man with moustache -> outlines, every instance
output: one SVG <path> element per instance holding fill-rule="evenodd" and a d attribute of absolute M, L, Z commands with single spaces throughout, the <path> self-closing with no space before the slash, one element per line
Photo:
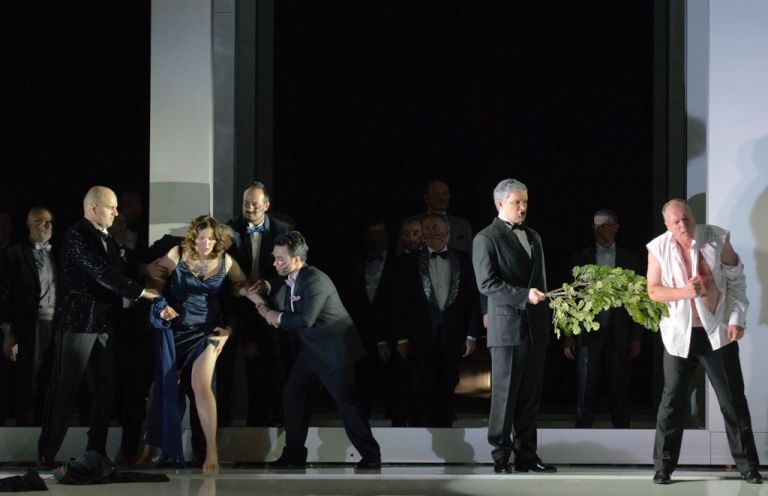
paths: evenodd
<path fill-rule="evenodd" d="M 480 302 L 470 258 L 466 253 L 448 248 L 449 228 L 447 219 L 442 215 L 428 214 L 422 222 L 422 237 L 425 248 L 404 263 L 398 282 L 398 300 L 394 306 L 398 354 L 404 361 L 409 372 L 408 391 L 406 404 L 410 405 L 409 423 L 413 426 L 451 427 L 454 417 L 454 391 L 459 379 L 460 358 L 472 355 L 476 347 L 475 341 L 481 325 Z"/>
<path fill-rule="evenodd" d="M 84 217 L 68 229 L 64 236 L 58 263 L 56 317 L 54 324 L 54 338 L 55 346 L 53 372 L 43 415 L 43 422 L 38 444 L 38 465 L 42 468 L 54 467 L 54 457 L 59 450 L 69 425 L 72 409 L 84 376 L 87 372 L 94 388 L 90 414 L 87 449 L 106 456 L 106 443 L 113 402 L 115 366 L 114 345 L 114 333 L 123 298 L 134 300 L 140 298 L 154 299 L 159 296 L 154 290 L 144 289 L 140 284 L 124 275 L 126 268 L 118 247 L 107 231 L 118 214 L 116 195 L 110 188 L 95 186 L 89 189 L 83 200 Z"/>
<path fill-rule="evenodd" d="M 683 435 L 688 386 L 699 364 L 703 367 L 715 391 L 724 419 L 726 435 L 734 461 L 745 482 L 761 485 L 762 480 L 740 364 L 738 342 L 744 334 L 748 304 L 743 266 L 730 241 L 730 232 L 714 225 L 697 225 L 692 211 L 685 201 L 673 198 L 664 205 L 662 213 L 667 231 L 647 244 L 648 252 L 647 280 L 649 297 L 654 301 L 668 304 L 669 316 L 661 318 L 660 327 L 665 350 L 663 358 L 664 388 L 657 415 L 657 424 L 653 457 L 655 469 L 654 484 L 669 484 L 671 474 L 677 466 Z"/>
<path fill-rule="evenodd" d="M 217 392 L 219 396 L 222 424 L 226 424 L 230 417 L 232 381 L 235 349 L 242 349 L 245 358 L 248 387 L 248 405 L 247 422 L 249 426 L 278 424 L 282 416 L 282 392 L 291 359 L 291 344 L 289 339 L 281 335 L 264 323 L 250 303 L 240 297 L 231 302 L 233 309 L 232 321 L 234 331 L 233 336 L 239 346 L 224 347 L 224 356 L 217 363 Z M 248 185 L 243 193 L 242 214 L 226 223 L 234 230 L 234 243 L 228 252 L 238 263 L 251 282 L 274 277 L 275 271 L 272 262 L 273 239 L 287 231 L 287 225 L 268 214 L 271 205 L 269 193 L 264 183 L 256 181 Z"/>
<path fill-rule="evenodd" d="M 528 209 L 528 190 L 524 184 L 514 179 L 504 179 L 496 187 L 492 195 L 499 215 L 475 237 L 473 247 L 473 262 L 479 291 L 487 297 L 487 339 L 492 361 L 491 402 L 488 431 L 488 439 L 493 448 L 494 472 L 501 473 L 524 472 L 556 472 L 556 467 L 543 463 L 537 454 L 537 429 L 536 422 L 541 400 L 544 365 L 551 323 L 545 300 L 546 282 L 544 258 L 541 240 L 537 232 L 525 225 Z M 514 467 L 508 462 L 514 451 Z"/>
<path fill-rule="evenodd" d="M 308 250 L 307 242 L 297 230 L 275 237 L 273 250 L 274 264 L 279 276 L 286 279 L 275 278 L 270 284 L 269 304 L 262 300 L 256 303 L 260 315 L 272 326 L 284 333 L 295 333 L 300 343 L 298 356 L 291 371 L 283 393 L 284 408 L 285 448 L 280 458 L 269 465 L 278 468 L 302 468 L 306 466 L 307 450 L 304 446 L 309 426 L 311 399 L 324 387 L 335 402 L 348 437 L 361 456 L 356 466 L 356 470 L 381 469 L 381 458 L 379 446 L 373 436 L 363 407 L 354 389 L 353 364 L 364 356 L 365 351 L 353 322 L 341 301 L 333 283 L 325 273 L 306 263 Z"/>
<path fill-rule="evenodd" d="M 24 241 L 7 246 L 0 258 L 0 320 L 5 331 L 3 346 L 4 355 L 12 364 L 12 395 L 17 426 L 39 425 L 41 421 L 42 405 L 49 380 L 52 357 L 53 334 L 52 329 L 56 298 L 56 286 L 55 265 L 51 242 L 54 215 L 45 207 L 34 207 L 27 213 L 26 224 L 29 235 Z"/>

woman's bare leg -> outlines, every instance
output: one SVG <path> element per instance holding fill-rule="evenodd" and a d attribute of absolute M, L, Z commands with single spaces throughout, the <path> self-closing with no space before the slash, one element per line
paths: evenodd
<path fill-rule="evenodd" d="M 206 441 L 206 457 L 202 467 L 205 474 L 218 474 L 218 457 L 216 441 L 217 417 L 217 411 L 215 399 L 212 389 L 212 378 L 217 357 L 219 351 L 213 346 L 207 346 L 202 354 L 194 361 L 191 376 L 191 380 L 199 418 Z"/>

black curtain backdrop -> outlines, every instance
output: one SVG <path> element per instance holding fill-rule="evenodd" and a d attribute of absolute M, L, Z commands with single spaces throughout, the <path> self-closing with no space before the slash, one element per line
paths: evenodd
<path fill-rule="evenodd" d="M 388 219 L 394 234 L 402 217 L 423 210 L 422 192 L 428 179 L 443 178 L 452 186 L 451 212 L 470 220 L 476 233 L 493 219 L 492 189 L 504 177 L 514 177 L 529 185 L 530 225 L 542 233 L 551 282 L 559 284 L 568 274 L 567 262 L 572 252 L 592 242 L 592 213 L 607 205 L 621 213 L 621 243 L 639 251 L 652 236 L 652 130 L 652 10 L 641 2 L 606 3 L 599 9 L 570 4 L 507 2 L 319 2 L 307 1 L 276 2 L 275 71 L 275 162 L 274 209 L 292 214 L 308 238 L 313 262 L 341 271 L 349 254 L 359 248 L 365 223 L 380 216 Z"/>
<path fill-rule="evenodd" d="M 106 2 L 49 2 L 33 1 L 4 3 L 0 32 L 2 43 L 2 84 L 0 166 L 2 171 L 0 209 L 12 213 L 15 237 L 25 236 L 24 215 L 32 205 L 45 205 L 52 209 L 55 216 L 55 236 L 82 215 L 82 198 L 89 187 L 95 184 L 108 185 L 120 194 L 125 191 L 140 192 L 147 208 L 149 173 L 150 1 L 121 0 Z"/>

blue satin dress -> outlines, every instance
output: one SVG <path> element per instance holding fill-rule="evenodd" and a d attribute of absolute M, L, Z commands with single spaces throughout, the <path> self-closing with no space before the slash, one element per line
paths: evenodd
<path fill-rule="evenodd" d="M 227 274 L 223 256 L 218 273 L 206 279 L 201 279 L 189 269 L 185 262 L 180 261 L 171 275 L 166 290 L 166 297 L 158 299 L 154 304 L 150 316 L 150 324 L 156 331 L 156 360 L 153 398 L 149 412 L 146 439 L 147 444 L 160 447 L 165 459 L 183 466 L 184 458 L 181 431 L 181 423 L 186 406 L 185 398 L 178 385 L 179 372 L 193 363 L 209 344 L 217 347 L 218 341 L 210 340 L 215 328 L 222 325 L 223 319 L 218 296 Z M 165 321 L 159 318 L 160 312 L 169 304 L 179 315 L 171 321 Z"/>

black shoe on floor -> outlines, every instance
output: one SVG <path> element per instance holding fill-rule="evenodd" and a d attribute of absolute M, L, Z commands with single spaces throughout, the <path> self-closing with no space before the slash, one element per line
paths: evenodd
<path fill-rule="evenodd" d="M 380 470 L 382 465 L 380 458 L 372 459 L 374 458 L 362 458 L 356 465 L 354 470 L 357 471 L 364 470 L 362 471 L 369 470 Z"/>
<path fill-rule="evenodd" d="M 306 460 L 296 457 L 284 454 L 277 459 L 267 464 L 267 468 L 292 469 L 302 469 L 306 468 L 307 464 Z"/>
<path fill-rule="evenodd" d="M 494 461 L 494 473 L 504 473 L 509 474 L 514 472 L 513 466 L 506 460 L 501 459 Z"/>
<path fill-rule="evenodd" d="M 744 481 L 748 483 L 755 484 L 763 484 L 763 479 L 757 468 L 752 468 L 747 471 L 741 474 Z"/>
<path fill-rule="evenodd" d="M 670 473 L 665 470 L 661 469 L 656 471 L 653 478 L 653 482 L 656 484 L 670 484 L 671 480 Z"/>
<path fill-rule="evenodd" d="M 539 460 L 539 461 L 530 462 L 526 463 L 515 463 L 514 466 L 516 472 L 526 472 L 549 473 L 553 473 L 557 472 L 557 468 L 553 465 L 549 464 L 546 464 Z"/>

